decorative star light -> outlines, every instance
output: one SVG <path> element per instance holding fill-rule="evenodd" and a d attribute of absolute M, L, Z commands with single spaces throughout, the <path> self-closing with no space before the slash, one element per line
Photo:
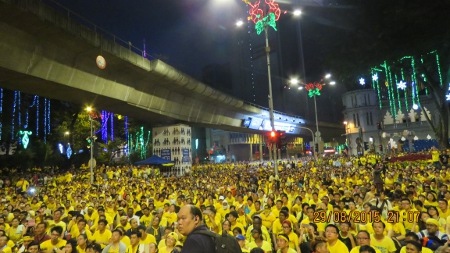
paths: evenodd
<path fill-rule="evenodd" d="M 365 84 L 365 79 L 361 77 L 359 80 L 359 84 L 361 85 L 365 85 L 366 83 Z"/>
<path fill-rule="evenodd" d="M 378 81 L 378 75 L 377 74 L 373 74 L 372 77 L 373 82 L 374 81 Z"/>
<path fill-rule="evenodd" d="M 19 131 L 19 135 L 23 137 L 21 138 L 22 144 L 25 150 L 27 148 L 30 141 L 29 137 L 27 137 L 33 133 L 31 131 L 27 131 L 25 130 L 23 131 Z"/>
<path fill-rule="evenodd" d="M 397 82 L 397 88 L 403 90 L 405 90 L 407 86 L 406 85 L 406 81 L 405 83 L 402 79 L 398 84 Z"/>

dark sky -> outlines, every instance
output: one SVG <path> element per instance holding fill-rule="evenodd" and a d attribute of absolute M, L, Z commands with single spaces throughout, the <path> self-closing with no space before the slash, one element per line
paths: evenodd
<path fill-rule="evenodd" d="M 240 31 L 235 26 L 236 20 L 241 19 L 246 21 L 248 7 L 240 0 L 94 0 L 47 0 L 57 2 L 91 21 L 96 25 L 112 33 L 126 41 L 131 41 L 137 48 L 143 48 L 145 38 L 146 50 L 152 57 L 158 58 L 196 78 L 200 77 L 202 66 L 213 63 L 225 63 L 230 61 L 230 48 L 233 43 L 232 39 L 234 34 Z M 302 25 L 307 33 L 311 22 L 314 25 L 339 26 L 335 21 L 331 21 L 324 17 L 318 19 L 318 14 L 324 6 L 321 0 L 286 0 L 278 2 L 283 10 L 288 12 L 281 17 L 287 22 L 291 22 L 293 16 L 289 12 L 299 5 L 308 11 L 303 18 Z M 304 33 L 303 40 L 308 52 L 317 52 L 308 35 Z M 311 62 L 310 69 L 317 70 L 318 58 L 314 56 L 305 60 Z M 295 69 L 299 66 L 286 66 L 287 69 Z M 291 46 L 288 41 L 284 46 Z M 291 27 L 285 29 L 296 29 Z"/>
<path fill-rule="evenodd" d="M 234 0 L 235 4 L 225 4 L 231 0 L 106 0 L 55 0 L 74 12 L 89 19 L 98 26 L 116 35 L 126 41 L 131 41 L 137 48 L 143 48 L 145 38 L 146 50 L 150 56 L 159 58 L 194 77 L 198 77 L 200 70 L 205 64 L 226 62 L 229 54 L 227 50 L 231 42 L 226 38 L 236 29 L 234 23 L 239 17 L 245 18 L 246 6 L 239 0 Z"/>

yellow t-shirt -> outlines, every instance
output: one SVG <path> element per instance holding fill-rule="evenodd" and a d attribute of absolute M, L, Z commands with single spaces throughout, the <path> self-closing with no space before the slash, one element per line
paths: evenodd
<path fill-rule="evenodd" d="M 110 243 L 109 242 L 109 241 L 112 236 L 112 232 L 109 230 L 107 229 L 102 233 L 101 234 L 99 230 L 95 231 L 95 232 L 92 236 L 92 240 L 94 240 L 98 243 L 101 244 L 102 248 Z"/>
<path fill-rule="evenodd" d="M 55 247 L 58 248 L 64 247 L 66 244 L 66 240 L 59 240 L 57 244 L 55 246 L 52 242 L 51 239 L 45 241 L 40 244 L 40 249 L 44 252 L 52 252 L 52 251 Z"/>
<path fill-rule="evenodd" d="M 357 253 L 361 252 L 359 250 L 361 246 L 355 246 L 355 247 L 351 249 L 350 253 Z M 379 249 L 375 248 L 374 248 L 376 253 L 381 253 Z"/>
<path fill-rule="evenodd" d="M 335 244 L 332 247 L 327 241 L 327 247 L 330 253 L 349 253 L 347 246 L 341 241 L 339 240 L 337 240 Z"/>
<path fill-rule="evenodd" d="M 2 249 L 2 253 L 12 253 L 12 249 L 8 246 L 6 246 Z"/>
<path fill-rule="evenodd" d="M 146 238 L 144 240 L 142 237 L 140 243 L 143 244 L 156 243 L 156 240 L 154 236 L 150 234 L 147 234 Z"/>
<path fill-rule="evenodd" d="M 261 247 L 259 247 L 265 251 L 263 252 L 267 252 L 272 251 L 272 247 L 270 243 L 267 241 L 263 241 Z M 249 250 L 253 250 L 251 249 L 256 248 L 258 247 L 256 243 L 253 241 L 254 242 L 250 242 L 247 246 Z"/>
<path fill-rule="evenodd" d="M 390 238 L 386 236 L 381 240 L 377 240 L 372 234 L 371 236 L 371 246 L 378 249 L 383 253 L 395 252 L 396 250 L 395 244 L 394 243 L 391 238 Z"/>

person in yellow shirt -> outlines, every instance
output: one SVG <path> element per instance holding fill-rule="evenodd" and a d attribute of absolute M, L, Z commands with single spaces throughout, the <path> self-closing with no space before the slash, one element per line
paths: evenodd
<path fill-rule="evenodd" d="M 141 235 L 140 239 L 140 243 L 143 244 L 156 243 L 156 238 L 151 234 L 146 233 L 146 227 L 142 225 L 139 225 L 138 228 L 138 230 Z"/>
<path fill-rule="evenodd" d="M 356 237 L 357 242 L 358 246 L 353 247 L 350 252 L 351 253 L 358 253 L 360 252 L 360 248 L 364 246 L 370 246 L 371 244 L 370 234 L 366 230 L 363 230 L 359 231 Z M 375 248 L 374 249 L 376 253 L 381 253 L 381 251 L 379 249 Z"/>
<path fill-rule="evenodd" d="M 272 212 L 268 205 L 265 205 L 264 209 L 260 214 L 262 221 L 263 226 L 264 226 L 267 228 L 272 228 L 273 223 L 276 219 L 275 215 Z"/>
<path fill-rule="evenodd" d="M 278 248 L 277 253 L 297 253 L 295 250 L 289 247 L 289 237 L 285 234 L 278 234 L 276 238 L 276 242 L 277 248 Z"/>
<path fill-rule="evenodd" d="M 99 220 L 97 225 L 97 229 L 94 233 L 92 237 L 93 242 L 94 240 L 104 248 L 107 244 L 108 245 L 112 235 L 111 231 L 108 228 L 107 230 L 108 221 L 104 219 L 100 219 L 102 220 Z"/>
<path fill-rule="evenodd" d="M 66 244 L 66 240 L 61 239 L 61 237 L 63 233 L 63 228 L 59 226 L 56 226 L 51 229 L 50 234 L 51 239 L 45 241 L 40 244 L 40 247 L 41 251 L 46 253 L 50 253 L 55 249 L 60 249 L 60 248 L 65 246 Z"/>
<path fill-rule="evenodd" d="M 88 238 L 86 234 L 80 234 L 77 238 L 76 236 L 77 242 L 77 248 L 76 246 L 77 253 L 86 253 L 86 249 L 88 244 L 87 245 L 88 239 Z"/>
<path fill-rule="evenodd" d="M 298 252 L 300 252 L 299 243 L 299 239 L 296 233 L 294 232 L 292 232 L 292 225 L 290 221 L 288 220 L 284 220 L 282 224 L 283 233 L 287 235 L 289 239 L 289 247 L 297 251 Z"/>
<path fill-rule="evenodd" d="M 231 231 L 232 231 L 237 227 L 238 227 L 242 230 L 240 231 L 245 231 L 244 226 L 240 223 L 239 223 L 237 219 L 239 216 L 237 212 L 238 211 L 231 211 L 228 216 L 227 220 L 230 221 L 231 225 Z"/>
<path fill-rule="evenodd" d="M 86 239 L 91 240 L 92 238 L 92 233 L 87 226 L 87 224 L 86 220 L 82 219 L 78 220 L 78 221 L 76 226 L 73 226 L 73 229 L 71 229 L 70 233 L 73 239 L 74 238 L 78 238 L 78 236 L 83 234 L 88 238 Z"/>
<path fill-rule="evenodd" d="M 386 227 L 385 223 L 381 221 L 377 222 L 373 222 L 372 228 L 373 226 L 374 233 L 371 238 L 371 246 L 378 249 L 383 253 L 391 253 L 396 252 L 396 247 L 392 239 L 385 235 L 384 231 Z"/>
<path fill-rule="evenodd" d="M 9 240 L 8 236 L 7 236 L 3 234 L 4 235 L 0 235 L 0 252 L 5 253 L 12 253 L 12 249 L 7 245 L 7 243 Z"/>
<path fill-rule="evenodd" d="M 28 186 L 29 188 L 30 183 L 22 177 L 18 180 L 20 181 L 17 181 L 16 186 L 17 192 L 22 193 L 23 193 L 27 192 Z"/>
<path fill-rule="evenodd" d="M 127 246 L 127 253 L 144 253 L 144 244 L 142 244 L 141 239 L 141 234 L 137 231 L 132 231 L 130 234 L 130 245 Z"/>
<path fill-rule="evenodd" d="M 144 226 L 148 227 L 150 226 L 153 219 L 153 215 L 150 213 L 150 209 L 148 207 L 144 207 L 142 210 L 143 215 L 140 218 L 140 224 L 144 225 Z"/>
<path fill-rule="evenodd" d="M 325 237 L 327 241 L 327 247 L 330 253 L 349 253 L 349 251 L 347 247 L 343 242 L 339 240 L 339 230 L 337 226 L 333 224 L 328 224 L 325 228 Z"/>

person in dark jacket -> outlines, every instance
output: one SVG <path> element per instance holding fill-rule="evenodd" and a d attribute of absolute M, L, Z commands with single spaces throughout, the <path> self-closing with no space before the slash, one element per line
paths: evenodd
<path fill-rule="evenodd" d="M 187 237 L 182 248 L 181 253 L 208 253 L 215 252 L 215 245 L 212 237 L 201 234 L 195 232 L 197 231 L 204 230 L 208 230 L 202 219 L 202 213 L 200 209 L 193 205 L 184 205 L 178 213 L 178 230 L 180 234 Z"/>

